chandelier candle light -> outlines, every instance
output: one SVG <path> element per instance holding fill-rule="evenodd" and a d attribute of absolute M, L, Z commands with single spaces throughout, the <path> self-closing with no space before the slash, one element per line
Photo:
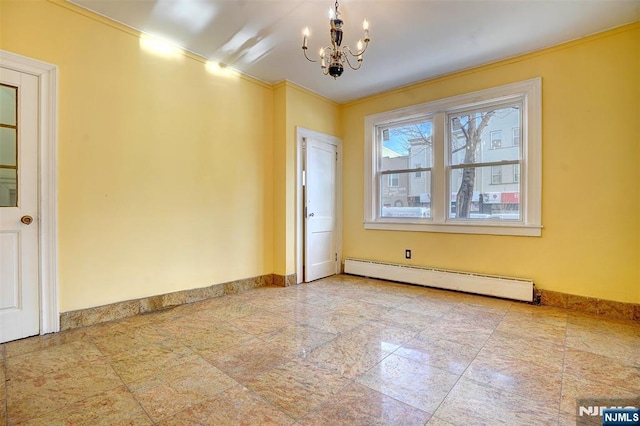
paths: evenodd
<path fill-rule="evenodd" d="M 359 40 L 357 44 L 357 50 L 355 53 L 347 46 L 341 46 L 343 35 L 343 22 L 340 18 L 339 5 L 337 0 L 334 9 L 329 9 L 331 45 L 320 49 L 319 53 L 319 57 L 321 68 L 324 74 L 332 76 L 335 79 L 343 74 L 345 62 L 352 70 L 357 70 L 361 67 L 363 59 L 363 55 L 367 48 L 370 40 L 368 23 L 366 18 L 363 23 L 364 35 L 364 45 L 363 40 Z M 311 62 L 318 62 L 318 60 L 310 59 L 307 55 L 309 33 L 309 29 L 305 28 L 303 34 L 303 43 L 302 47 L 305 58 Z M 353 66 L 350 61 L 350 56 L 357 59 L 357 66 Z"/>

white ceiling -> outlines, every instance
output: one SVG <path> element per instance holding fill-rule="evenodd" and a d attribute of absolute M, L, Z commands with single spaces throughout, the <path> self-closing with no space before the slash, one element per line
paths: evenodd
<path fill-rule="evenodd" d="M 148 34 L 170 41 L 192 52 L 214 61 L 226 64 L 244 73 L 270 83 L 288 80 L 333 100 L 342 103 L 422 80 L 536 50 L 640 20 L 640 0 L 341 0 L 339 9 L 345 22 L 343 43 L 355 48 L 358 39 L 363 38 L 362 22 L 365 17 L 370 23 L 371 42 L 360 71 L 346 70 L 338 80 L 323 75 L 319 65 L 306 61 L 302 54 L 302 30 L 306 25 L 310 28 L 309 55 L 317 54 L 318 49 L 329 44 L 328 10 L 333 6 L 335 0 L 72 0 L 77 4 Z"/>

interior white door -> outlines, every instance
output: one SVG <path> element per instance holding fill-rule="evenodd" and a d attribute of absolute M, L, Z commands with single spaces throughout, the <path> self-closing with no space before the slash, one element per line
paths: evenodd
<path fill-rule="evenodd" d="M 39 242 L 37 172 L 38 114 L 38 77 L 4 68 L 0 68 L 0 343 L 39 334 L 40 325 L 38 249 Z"/>
<path fill-rule="evenodd" d="M 328 276 L 336 274 L 337 270 L 336 229 L 336 189 L 337 149 L 335 145 L 311 138 L 306 138 L 305 161 L 306 176 L 305 195 L 305 283 Z"/>

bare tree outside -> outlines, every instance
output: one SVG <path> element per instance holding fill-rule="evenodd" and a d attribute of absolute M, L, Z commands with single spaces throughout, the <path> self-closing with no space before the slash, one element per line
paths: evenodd
<path fill-rule="evenodd" d="M 453 143 L 462 141 L 462 143 L 460 147 L 453 146 L 452 153 L 453 154 L 464 150 L 464 164 L 471 165 L 462 169 L 462 180 L 456 196 L 456 218 L 467 218 L 470 216 L 476 175 L 476 167 L 472 166 L 477 160 L 477 155 L 480 150 L 481 136 L 491 119 L 495 114 L 495 110 L 453 118 L 453 125 L 458 121 L 463 138 L 454 140 Z"/>
<path fill-rule="evenodd" d="M 503 107 L 484 111 L 477 111 L 451 118 L 451 126 L 455 129 L 460 131 L 456 133 L 459 137 L 454 137 L 451 131 L 452 137 L 451 156 L 459 152 L 465 152 L 461 164 L 469 165 L 461 170 L 462 175 L 460 185 L 456 194 L 455 217 L 460 218 L 469 218 L 471 214 L 474 189 L 476 185 L 476 179 L 478 156 L 482 149 L 482 137 L 483 133 L 490 124 L 494 117 L 502 119 L 514 112 L 518 111 L 518 107 Z"/>

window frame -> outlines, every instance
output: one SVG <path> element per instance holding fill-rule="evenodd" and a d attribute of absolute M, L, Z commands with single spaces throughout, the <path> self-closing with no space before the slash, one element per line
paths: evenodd
<path fill-rule="evenodd" d="M 542 146 L 542 82 L 541 77 L 514 83 L 370 115 L 365 117 L 365 164 L 364 229 L 498 235 L 540 236 L 542 228 L 541 220 Z M 461 219 L 449 220 L 447 149 L 447 115 L 454 111 L 469 108 L 478 108 L 522 99 L 522 120 L 520 124 L 520 139 L 521 159 L 520 172 L 521 190 L 520 194 L 522 219 L 518 221 Z M 433 165 L 431 169 L 431 218 L 392 218 L 379 216 L 379 173 L 377 169 L 379 149 L 376 138 L 377 128 L 408 120 L 418 120 L 431 117 L 433 129 Z"/>

